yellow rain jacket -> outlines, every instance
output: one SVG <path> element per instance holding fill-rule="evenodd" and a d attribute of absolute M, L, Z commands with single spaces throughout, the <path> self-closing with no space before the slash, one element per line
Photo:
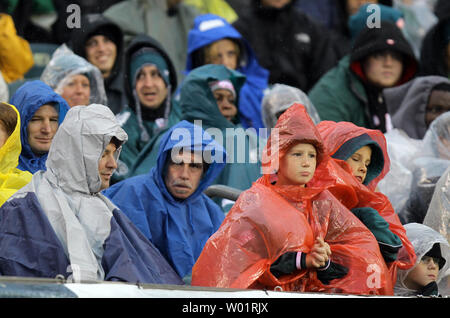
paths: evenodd
<path fill-rule="evenodd" d="M 15 26 L 12 18 L 9 14 L 0 13 L 0 69 L 7 84 L 19 79 L 22 79 L 25 73 L 33 66 L 34 62 L 32 52 L 29 43 L 24 39 L 17 35 Z"/>
<path fill-rule="evenodd" d="M 13 194 L 18 190 L 30 182 L 33 175 L 27 171 L 22 171 L 16 168 L 18 164 L 18 159 L 21 152 L 20 127 L 20 115 L 16 108 L 12 105 L 10 105 L 16 112 L 18 120 L 14 131 L 4 144 L 0 149 L 0 206 Z"/>

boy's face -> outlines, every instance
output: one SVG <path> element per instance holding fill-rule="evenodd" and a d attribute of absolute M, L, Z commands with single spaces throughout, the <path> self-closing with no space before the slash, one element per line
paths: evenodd
<path fill-rule="evenodd" d="M 305 143 L 298 143 L 290 148 L 288 152 L 283 157 L 281 160 L 278 172 L 278 178 L 277 185 L 297 185 L 304 186 L 313 178 L 317 162 L 317 153 L 315 148 L 313 145 Z"/>
<path fill-rule="evenodd" d="M 362 183 L 363 183 L 367 175 L 368 166 L 370 165 L 372 152 L 371 148 L 368 146 L 364 146 L 359 149 L 349 157 L 346 161 L 349 165 L 352 171 L 352 174 Z"/>
<path fill-rule="evenodd" d="M 432 121 L 442 114 L 450 110 L 450 92 L 437 90 L 432 90 L 429 99 L 428 104 L 426 110 L 425 118 L 426 126 L 429 127 Z"/>
<path fill-rule="evenodd" d="M 136 81 L 135 88 L 139 99 L 142 106 L 151 109 L 155 110 L 160 107 L 163 102 L 166 98 L 168 94 L 168 89 L 164 81 L 159 72 L 158 68 L 154 65 L 147 65 L 142 67 L 138 74 Z"/>
<path fill-rule="evenodd" d="M 420 261 L 409 273 L 405 280 L 405 285 L 409 288 L 414 290 L 418 290 L 423 287 L 437 279 L 439 272 L 439 267 L 437 261 L 433 258 L 428 256 L 424 256 Z"/>
<path fill-rule="evenodd" d="M 376 53 L 371 55 L 365 60 L 363 64 L 364 72 L 366 76 L 368 81 L 372 84 L 381 88 L 385 88 L 392 87 L 396 85 L 400 79 L 403 71 L 403 65 L 401 55 L 395 52 L 389 51 L 382 51 L 384 52 Z"/>
<path fill-rule="evenodd" d="M 99 68 L 104 78 L 107 78 L 111 73 L 111 71 L 114 65 L 117 54 L 117 49 L 116 44 L 107 37 L 103 35 L 94 35 L 88 39 L 85 46 L 86 56 L 87 60 L 94 65 Z"/>

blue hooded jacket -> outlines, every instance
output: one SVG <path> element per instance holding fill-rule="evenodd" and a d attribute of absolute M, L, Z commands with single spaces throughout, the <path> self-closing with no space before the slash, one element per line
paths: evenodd
<path fill-rule="evenodd" d="M 156 167 L 153 167 L 150 173 L 129 178 L 116 184 L 105 190 L 103 194 L 119 207 L 142 232 L 161 252 L 176 271 L 182 277 L 189 275 L 207 240 L 220 226 L 224 218 L 224 214 L 221 208 L 202 192 L 206 189 L 221 172 L 225 164 L 226 153 L 222 146 L 215 142 L 210 135 L 198 126 L 186 121 L 182 121 L 170 129 L 163 137 L 160 145 Z M 177 200 L 168 192 L 164 180 L 164 172 L 167 157 L 174 147 L 189 148 L 193 151 L 212 151 L 214 160 L 209 166 L 194 193 L 185 200 Z"/>
<path fill-rule="evenodd" d="M 61 96 L 56 93 L 46 84 L 39 80 L 27 82 L 20 87 L 11 98 L 10 103 L 16 107 L 20 113 L 21 123 L 21 134 L 22 150 L 19 159 L 18 169 L 31 172 L 33 174 L 39 170 L 46 170 L 46 166 L 47 154 L 42 155 L 38 155 L 33 152 L 28 142 L 28 136 L 27 127 L 29 122 L 37 110 L 45 104 L 54 103 L 59 115 L 58 124 L 61 125 L 69 108 L 68 104 Z"/>
<path fill-rule="evenodd" d="M 197 17 L 194 21 L 194 26 L 190 31 L 188 37 L 188 54 L 186 66 L 186 73 L 190 72 L 196 66 L 193 60 L 193 55 L 195 51 L 212 43 L 220 40 L 226 38 L 237 40 L 240 45 L 241 55 L 240 64 L 236 70 L 246 76 L 246 81 L 240 92 L 239 106 L 241 122 L 244 128 L 253 127 L 257 130 L 265 127 L 262 119 L 261 106 L 264 91 L 268 85 L 269 72 L 259 64 L 253 51 L 248 43 L 236 29 L 223 18 L 212 14 L 205 14 Z"/>

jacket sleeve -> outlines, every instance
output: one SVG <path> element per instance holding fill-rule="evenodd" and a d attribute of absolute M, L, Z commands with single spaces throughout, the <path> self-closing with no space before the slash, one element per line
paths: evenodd
<path fill-rule="evenodd" d="M 17 35 L 13 20 L 9 15 L 1 13 L 0 16 L 0 69 L 4 78 L 7 83 L 10 83 L 16 80 L 23 78 L 24 74 L 33 66 L 34 62 L 32 52 L 29 43 L 24 39 Z"/>

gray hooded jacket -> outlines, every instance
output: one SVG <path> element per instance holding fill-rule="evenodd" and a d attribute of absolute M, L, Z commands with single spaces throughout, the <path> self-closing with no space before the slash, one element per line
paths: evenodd
<path fill-rule="evenodd" d="M 391 115 L 392 121 L 394 128 L 398 128 L 404 130 L 410 138 L 419 139 L 423 138 L 427 130 L 425 119 L 426 108 L 428 104 L 429 97 L 434 86 L 443 83 L 450 83 L 450 82 L 447 78 L 439 76 L 425 76 L 423 77 L 418 77 L 400 86 L 383 90 L 383 93 L 389 114 Z"/>

